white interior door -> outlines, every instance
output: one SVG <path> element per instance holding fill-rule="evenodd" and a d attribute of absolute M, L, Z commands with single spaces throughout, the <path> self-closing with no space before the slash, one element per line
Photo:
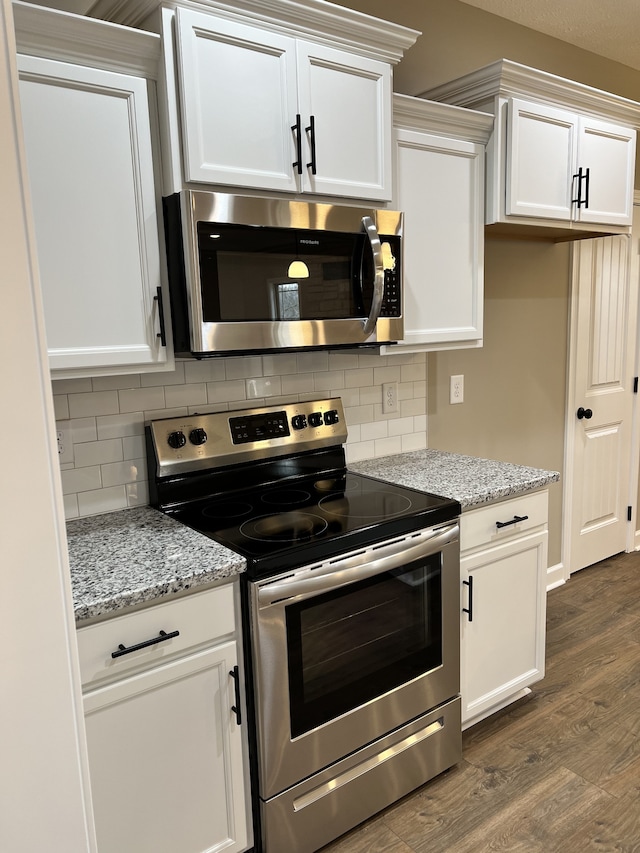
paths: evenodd
<path fill-rule="evenodd" d="M 632 441 L 631 422 L 633 403 L 633 382 L 637 303 L 636 288 L 630 288 L 629 267 L 631 240 L 625 235 L 580 241 L 573 248 L 573 285 L 571 315 L 565 481 L 565 567 L 568 574 L 626 549 Z M 634 241 L 636 245 L 640 218 L 636 212 Z"/>

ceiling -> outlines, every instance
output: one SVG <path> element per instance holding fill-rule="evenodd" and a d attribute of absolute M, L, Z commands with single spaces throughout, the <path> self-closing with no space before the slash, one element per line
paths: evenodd
<path fill-rule="evenodd" d="M 461 0 L 467 4 L 494 14 L 597 54 L 640 70 L 640 2 L 635 0 L 564 0 L 476 0 Z"/>

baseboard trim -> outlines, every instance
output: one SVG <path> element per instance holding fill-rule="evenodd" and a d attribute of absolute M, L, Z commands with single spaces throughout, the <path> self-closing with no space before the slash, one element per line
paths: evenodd
<path fill-rule="evenodd" d="M 565 572 L 563 563 L 559 563 L 554 566 L 548 567 L 547 572 L 547 587 L 546 585 L 547 592 L 562 585 L 566 582 Z"/>

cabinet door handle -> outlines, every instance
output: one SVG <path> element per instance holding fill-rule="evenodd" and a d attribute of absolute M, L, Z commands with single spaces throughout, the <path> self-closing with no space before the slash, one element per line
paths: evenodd
<path fill-rule="evenodd" d="M 290 127 L 295 136 L 296 142 L 296 160 L 292 165 L 297 171 L 297 173 L 301 175 L 303 171 L 302 160 L 301 115 L 297 113 L 296 118 L 296 123 Z"/>
<path fill-rule="evenodd" d="M 134 645 L 127 647 L 119 643 L 118 650 L 111 653 L 111 657 L 115 659 L 116 658 L 139 650 L 179 636 L 179 631 L 177 630 L 168 633 L 160 629 L 158 636 Z"/>
<path fill-rule="evenodd" d="M 311 162 L 307 163 L 307 168 L 311 168 L 312 174 L 316 176 L 316 150 L 315 127 L 315 118 L 312 114 L 310 117 L 310 124 L 305 129 L 306 132 L 310 134 Z"/>
<path fill-rule="evenodd" d="M 572 199 L 572 203 L 576 204 L 578 208 L 582 207 L 589 208 L 589 193 L 590 171 L 589 167 L 584 170 L 580 167 L 577 174 L 573 174 L 573 180 L 577 182 L 577 197 Z M 585 194 L 583 199 L 582 195 L 582 185 L 583 179 L 585 184 Z"/>
<path fill-rule="evenodd" d="M 161 345 L 165 348 L 167 344 L 166 339 L 165 320 L 162 291 L 161 287 L 158 286 L 156 295 L 153 300 L 158 302 L 158 311 L 160 331 L 157 334 L 161 341 Z"/>
<path fill-rule="evenodd" d="M 589 209 L 589 195 L 590 173 L 590 169 L 586 168 L 584 177 L 585 179 L 585 198 L 583 203 L 585 208 Z"/>
<path fill-rule="evenodd" d="M 462 608 L 462 612 L 467 613 L 468 615 L 468 621 L 472 623 L 473 617 L 473 576 L 469 574 L 468 580 L 464 580 L 463 584 L 468 586 L 469 590 L 468 603 L 468 608 Z"/>
<path fill-rule="evenodd" d="M 528 520 L 529 516 L 525 515 L 526 516 L 520 516 L 514 515 L 513 519 L 507 522 L 503 522 L 497 521 L 496 526 L 498 529 L 513 525 L 523 521 Z"/>
<path fill-rule="evenodd" d="M 235 695 L 235 705 L 231 706 L 231 710 L 235 713 L 236 717 L 237 725 L 240 726 L 242 721 L 241 718 L 240 689 L 239 667 L 237 665 L 228 673 L 234 681 Z"/>

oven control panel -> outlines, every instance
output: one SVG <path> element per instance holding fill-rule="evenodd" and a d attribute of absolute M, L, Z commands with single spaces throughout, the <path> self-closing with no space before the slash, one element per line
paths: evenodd
<path fill-rule="evenodd" d="M 341 398 L 326 399 L 225 412 L 192 415 L 151 421 L 147 426 L 148 437 L 153 446 L 156 459 L 158 476 L 170 475 L 230 464 L 234 464 L 342 444 L 346 441 L 347 431 Z"/>

